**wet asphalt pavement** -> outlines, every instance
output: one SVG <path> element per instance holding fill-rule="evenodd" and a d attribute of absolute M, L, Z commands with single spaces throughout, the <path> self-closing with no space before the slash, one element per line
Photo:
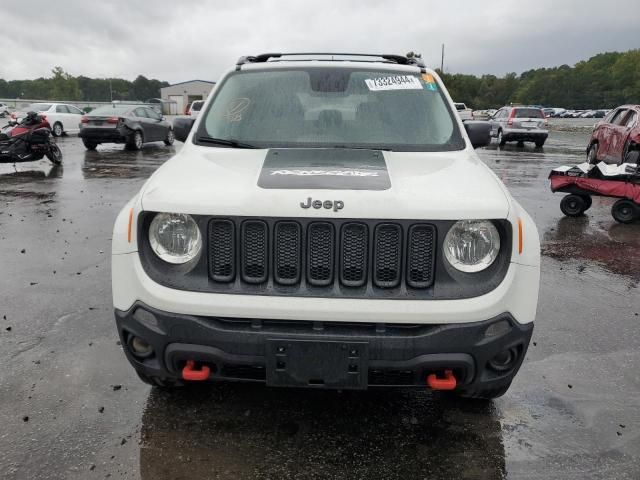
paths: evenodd
<path fill-rule="evenodd" d="M 551 194 L 546 177 L 552 166 L 582 162 L 589 129 L 572 127 L 594 122 L 565 121 L 553 132 L 543 151 L 527 147 L 485 148 L 479 153 L 536 220 L 541 236 L 543 253 L 541 292 L 536 327 L 527 358 L 509 393 L 492 403 L 449 401 L 421 390 L 346 392 L 283 390 L 230 384 L 166 392 L 153 389 L 139 381 L 120 349 L 113 319 L 110 292 L 110 238 L 115 215 L 154 170 L 179 149 L 152 143 L 139 152 L 125 152 L 121 146 L 103 147 L 87 153 L 76 136 L 64 137 L 59 143 L 65 156 L 63 167 L 53 167 L 46 161 L 0 167 L 0 365 L 0 479 L 79 478 L 205 479 L 265 478 L 532 479 L 640 479 L 640 223 L 620 226 L 610 216 L 612 200 L 596 198 L 585 218 L 564 218 L 559 210 L 560 194 Z"/>

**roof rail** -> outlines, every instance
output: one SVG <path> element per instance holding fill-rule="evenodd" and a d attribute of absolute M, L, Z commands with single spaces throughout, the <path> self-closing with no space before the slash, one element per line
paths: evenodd
<path fill-rule="evenodd" d="M 292 52 L 290 53 L 266 53 L 253 56 L 243 56 L 239 58 L 236 64 L 236 70 L 240 70 L 241 66 L 245 64 L 256 63 L 262 63 L 267 62 L 272 59 L 278 59 L 284 56 L 303 56 L 310 57 L 314 56 L 347 57 L 375 57 L 383 59 L 384 62 L 405 65 L 414 65 L 418 67 L 424 72 L 426 68 L 420 54 L 409 52 L 406 56 L 394 54 L 377 54 L 355 53 L 319 52 Z M 333 61 L 337 59 L 332 58 L 328 60 Z"/>

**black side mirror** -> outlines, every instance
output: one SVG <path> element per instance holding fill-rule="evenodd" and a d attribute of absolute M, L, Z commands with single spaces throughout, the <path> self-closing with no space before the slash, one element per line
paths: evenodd
<path fill-rule="evenodd" d="M 491 140 L 490 134 L 491 130 L 491 124 L 487 121 L 477 121 L 472 120 L 464 122 L 465 129 L 473 147 L 477 148 L 486 146 L 490 144 Z"/>
<path fill-rule="evenodd" d="M 185 142 L 191 130 L 194 123 L 195 119 L 189 118 L 175 118 L 173 124 L 174 134 L 176 139 L 181 142 Z"/>

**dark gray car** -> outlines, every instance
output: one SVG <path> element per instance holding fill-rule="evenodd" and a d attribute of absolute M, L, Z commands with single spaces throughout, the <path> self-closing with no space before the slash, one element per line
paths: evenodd
<path fill-rule="evenodd" d="M 97 108 L 81 119 L 79 136 L 87 149 L 93 150 L 101 143 L 124 143 L 128 149 L 139 150 L 145 142 L 163 141 L 167 145 L 172 145 L 175 139 L 172 125 L 164 119 L 162 115 L 152 108 L 138 105 L 118 105 L 114 104 Z"/>

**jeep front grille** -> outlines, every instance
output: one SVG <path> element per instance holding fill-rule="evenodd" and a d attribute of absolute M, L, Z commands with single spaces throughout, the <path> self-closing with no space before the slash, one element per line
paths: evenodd
<path fill-rule="evenodd" d="M 433 284 L 436 246 L 436 228 L 428 223 L 387 222 L 348 220 L 272 219 L 212 218 L 208 225 L 208 259 L 210 280 L 216 285 L 260 285 L 268 289 L 288 288 L 291 294 L 299 290 L 312 290 L 331 296 L 370 294 L 375 290 L 388 291 L 399 288 L 410 290 L 426 290 Z"/>

